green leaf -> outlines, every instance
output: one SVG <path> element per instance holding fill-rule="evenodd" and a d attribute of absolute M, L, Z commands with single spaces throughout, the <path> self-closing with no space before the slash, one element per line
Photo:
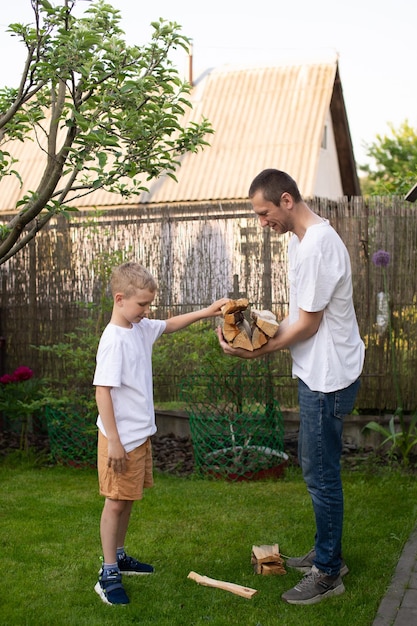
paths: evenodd
<path fill-rule="evenodd" d="M 363 430 L 371 430 L 378 433 L 382 435 L 388 439 L 391 437 L 391 432 L 380 424 L 374 421 L 370 422 L 364 426 Z"/>

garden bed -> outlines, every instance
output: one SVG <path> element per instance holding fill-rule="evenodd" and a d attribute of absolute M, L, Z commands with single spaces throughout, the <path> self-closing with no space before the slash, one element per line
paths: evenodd
<path fill-rule="evenodd" d="M 181 436 L 171 433 L 166 434 L 157 434 L 152 437 L 154 464 L 155 470 L 180 477 L 188 477 L 194 473 L 194 456 L 191 438 L 187 436 Z M 370 446 L 361 448 L 351 443 L 344 443 L 342 462 L 344 467 L 353 470 L 367 464 L 374 466 L 389 464 L 389 460 L 386 454 L 380 451 L 376 451 Z M 19 450 L 20 442 L 19 434 L 0 431 L 0 460 L 11 453 Z M 29 433 L 29 447 L 37 453 L 42 461 L 48 459 L 49 443 L 47 436 L 42 434 L 36 435 Z M 297 466 L 297 433 L 289 433 L 284 438 L 284 448 L 288 458 L 288 465 Z M 417 455 L 410 457 L 410 466 L 409 470 L 417 474 Z"/>

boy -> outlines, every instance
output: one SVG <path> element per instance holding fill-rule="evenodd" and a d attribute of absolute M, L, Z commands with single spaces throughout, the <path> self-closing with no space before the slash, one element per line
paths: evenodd
<path fill-rule="evenodd" d="M 152 456 L 150 438 L 156 431 L 153 401 L 152 378 L 152 345 L 164 333 L 171 333 L 186 327 L 199 320 L 221 314 L 221 307 L 228 299 L 218 300 L 205 309 L 176 316 L 165 321 L 147 319 L 157 288 L 154 277 L 139 263 L 129 262 L 114 269 L 111 279 L 113 306 L 111 320 L 103 332 L 98 348 L 96 369 L 93 383 L 96 387 L 96 399 L 99 415 L 97 420 L 98 432 L 98 469 L 100 492 L 105 498 L 100 527 L 100 531 L 104 560 L 95 589 L 104 603 L 125 605 L 130 602 L 122 584 L 122 574 L 129 575 L 151 574 L 154 568 L 125 554 L 124 544 L 133 502 L 142 498 L 143 489 L 153 485 L 152 470 Z"/>

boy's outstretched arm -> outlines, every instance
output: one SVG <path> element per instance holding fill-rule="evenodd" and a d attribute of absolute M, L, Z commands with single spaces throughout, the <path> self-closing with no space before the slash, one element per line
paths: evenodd
<path fill-rule="evenodd" d="M 229 301 L 229 298 L 223 298 L 216 301 L 209 306 L 200 310 L 187 313 L 172 317 L 166 320 L 166 324 L 165 333 L 172 333 L 188 326 L 195 322 L 208 318 L 222 315 L 221 307 Z"/>

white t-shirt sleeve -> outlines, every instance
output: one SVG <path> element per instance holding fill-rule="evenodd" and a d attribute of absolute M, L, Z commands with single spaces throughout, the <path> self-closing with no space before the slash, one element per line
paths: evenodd
<path fill-rule="evenodd" d="M 93 385 L 116 387 L 120 387 L 121 383 L 123 353 L 117 333 L 114 333 L 106 329 L 102 336 L 98 347 L 96 368 L 93 381 Z"/>
<path fill-rule="evenodd" d="M 324 310 L 330 301 L 335 289 L 338 278 L 329 273 L 328 269 L 323 262 L 321 254 L 317 254 L 312 257 L 303 260 L 299 265 L 297 269 L 298 301 L 298 306 L 305 311 L 310 312 L 315 312 Z"/>
<path fill-rule="evenodd" d="M 95 374 L 93 381 L 93 385 L 116 387 L 120 387 L 123 379 L 123 372 L 129 367 L 129 363 L 124 363 L 123 360 L 128 354 L 124 345 L 127 341 L 125 336 L 126 330 L 110 324 L 105 329 L 100 340 L 97 353 Z M 150 320 L 144 319 L 137 325 L 143 342 L 141 345 L 146 351 L 149 356 L 152 352 L 153 343 L 162 335 L 166 327 L 166 322 L 162 320 Z M 140 354 L 135 354 L 133 345 L 128 358 L 136 359 L 135 357 L 139 358 Z"/>
<path fill-rule="evenodd" d="M 333 238 L 329 238 L 321 241 L 319 246 L 317 241 L 311 244 L 307 240 L 299 257 L 296 272 L 297 295 L 298 307 L 308 312 L 315 312 L 324 310 L 330 302 L 338 286 L 345 276 L 347 271 L 346 260 Z"/>

